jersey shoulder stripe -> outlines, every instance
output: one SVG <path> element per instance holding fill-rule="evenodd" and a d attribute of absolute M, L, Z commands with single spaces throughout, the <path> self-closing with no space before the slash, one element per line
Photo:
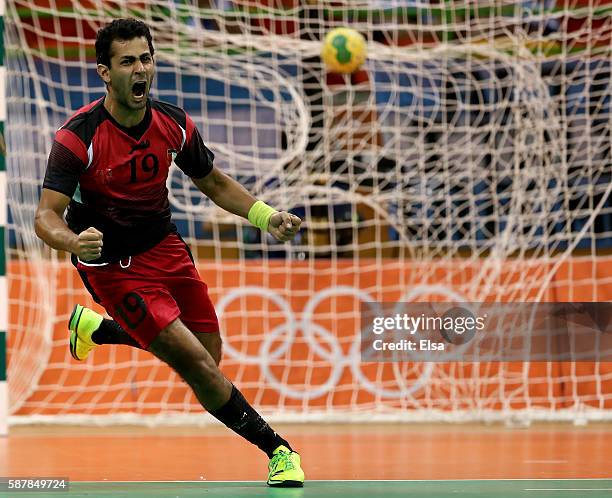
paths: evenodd
<path fill-rule="evenodd" d="M 155 100 L 151 100 L 152 109 L 160 112 L 165 115 L 169 117 L 178 124 L 178 126 L 184 130 L 187 130 L 187 116 L 185 111 L 179 107 L 166 102 Z"/>
<path fill-rule="evenodd" d="M 63 130 L 68 130 L 75 134 L 83 143 L 86 149 L 88 149 L 97 130 L 101 123 L 107 119 L 106 113 L 102 110 L 104 99 L 102 98 L 78 110 L 58 131 Z"/>

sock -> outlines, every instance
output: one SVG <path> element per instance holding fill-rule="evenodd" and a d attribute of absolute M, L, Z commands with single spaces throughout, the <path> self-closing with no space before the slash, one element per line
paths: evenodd
<path fill-rule="evenodd" d="M 98 329 L 92 333 L 91 339 L 97 344 L 123 344 L 142 349 L 138 342 L 130 336 L 115 320 L 104 319 L 103 320 Z"/>
<path fill-rule="evenodd" d="M 267 454 L 269 458 L 272 458 L 273 452 L 278 446 L 283 445 L 291 450 L 290 444 L 275 432 L 271 428 L 247 401 L 238 389 L 232 385 L 232 392 L 230 398 L 227 403 L 220 408 L 209 413 L 239 435 L 245 439 L 258 447 Z"/>

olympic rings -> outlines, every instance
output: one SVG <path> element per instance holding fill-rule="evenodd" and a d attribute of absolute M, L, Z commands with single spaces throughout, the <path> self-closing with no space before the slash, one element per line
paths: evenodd
<path fill-rule="evenodd" d="M 232 301 L 249 296 L 254 296 L 269 300 L 279 308 L 284 316 L 285 322 L 266 333 L 259 346 L 259 350 L 256 355 L 245 354 L 234 347 L 225 335 L 224 340 L 224 352 L 231 358 L 242 364 L 259 366 L 268 386 L 279 392 L 283 396 L 294 399 L 308 400 L 322 396 L 337 387 L 345 368 L 349 368 L 360 387 L 379 397 L 386 398 L 404 398 L 412 396 L 426 386 L 432 375 L 435 364 L 428 362 L 418 363 L 423 366 L 417 378 L 408 385 L 400 370 L 398 362 L 392 365 L 397 388 L 393 389 L 385 388 L 369 379 L 363 372 L 360 352 L 361 340 L 360 331 L 356 330 L 349 352 L 344 353 L 336 336 L 322 325 L 316 322 L 316 309 L 324 301 L 332 297 L 345 296 L 352 296 L 371 306 L 378 306 L 374 298 L 367 292 L 351 286 L 329 287 L 316 292 L 305 305 L 300 320 L 288 301 L 271 289 L 253 286 L 232 289 L 222 297 L 216 305 L 217 313 L 222 321 L 224 312 Z M 331 371 L 327 380 L 321 385 L 309 386 L 299 389 L 277 378 L 271 368 L 271 363 L 279 359 L 290 350 L 296 339 L 299 330 L 305 342 L 315 355 L 320 358 Z M 423 285 L 413 287 L 402 296 L 400 302 L 413 301 L 418 295 L 435 294 L 444 295 L 454 301 L 465 301 L 463 297 L 450 289 L 439 285 L 433 286 Z M 273 350 L 272 345 L 280 341 L 281 345 Z M 329 345 L 329 349 L 322 346 L 323 341 Z"/>

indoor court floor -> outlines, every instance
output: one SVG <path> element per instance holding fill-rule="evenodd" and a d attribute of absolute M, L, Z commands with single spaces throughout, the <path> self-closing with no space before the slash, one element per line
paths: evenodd
<path fill-rule="evenodd" d="M 0 438 L 0 476 L 69 478 L 69 492 L 0 492 L 1 497 L 121 497 L 255 497 L 312 498 L 348 496 L 352 498 L 401 497 L 572 497 L 612 497 L 612 424 L 592 424 L 582 427 L 565 424 L 537 424 L 527 428 L 509 428 L 498 425 L 420 424 L 322 425 L 275 425 L 301 454 L 307 481 L 304 489 L 269 489 L 265 484 L 267 458 L 258 450 L 220 426 L 178 428 L 26 426 L 13 426 L 8 437 Z"/>

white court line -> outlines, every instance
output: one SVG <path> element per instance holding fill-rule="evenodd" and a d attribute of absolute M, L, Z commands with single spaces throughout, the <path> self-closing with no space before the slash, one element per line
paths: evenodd
<path fill-rule="evenodd" d="M 524 463 L 535 464 L 561 464 L 568 463 L 568 461 L 566 460 L 524 460 Z"/>
<path fill-rule="evenodd" d="M 612 491 L 612 488 L 524 488 L 524 491 Z"/>
<path fill-rule="evenodd" d="M 307 479 L 306 482 L 325 482 L 329 483 L 340 482 L 429 482 L 433 483 L 440 482 L 470 482 L 521 481 L 541 481 L 545 482 L 556 481 L 574 481 L 578 482 L 605 481 L 612 481 L 611 477 L 605 478 L 520 478 L 514 479 L 510 478 L 492 479 L 411 479 L 406 480 L 398 479 L 385 480 L 367 479 L 353 479 L 323 480 Z M 211 483 L 260 483 L 265 481 L 265 479 L 257 480 L 208 480 L 204 478 L 199 480 L 157 480 L 153 481 L 149 480 L 141 481 L 142 480 L 120 481 L 111 480 L 91 481 L 72 481 L 70 482 L 89 483 L 200 483 L 204 482 Z M 541 488 L 532 488 L 535 489 L 543 489 Z"/>

